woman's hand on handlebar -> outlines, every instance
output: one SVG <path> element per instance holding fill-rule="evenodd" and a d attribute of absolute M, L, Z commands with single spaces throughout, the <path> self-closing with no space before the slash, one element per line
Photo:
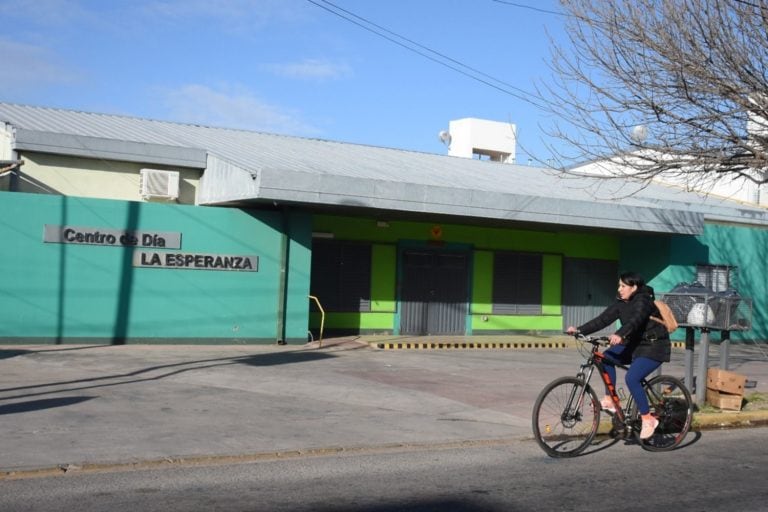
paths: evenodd
<path fill-rule="evenodd" d="M 565 330 L 566 334 L 573 335 L 577 334 L 579 332 L 577 328 L 573 326 L 570 326 Z"/>

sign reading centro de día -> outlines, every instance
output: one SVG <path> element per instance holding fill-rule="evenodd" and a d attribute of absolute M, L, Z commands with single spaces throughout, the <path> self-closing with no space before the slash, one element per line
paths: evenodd
<path fill-rule="evenodd" d="M 181 232 L 159 232 L 122 230 L 74 226 L 44 225 L 43 241 L 50 243 L 75 244 L 137 248 L 174 249 L 181 249 Z M 250 255 L 232 255 L 177 252 L 133 251 L 133 267 L 236 271 L 258 272 L 258 256 Z"/>
<path fill-rule="evenodd" d="M 258 272 L 258 257 L 249 255 L 233 255 L 190 253 L 170 252 L 136 251 L 133 255 L 133 266 L 139 267 L 205 270 L 241 271 Z"/>
<path fill-rule="evenodd" d="M 75 244 L 126 247 L 146 247 L 170 249 L 181 249 L 181 233 L 171 232 L 136 231 L 73 226 L 65 226 L 44 224 L 43 242 L 52 243 Z"/>

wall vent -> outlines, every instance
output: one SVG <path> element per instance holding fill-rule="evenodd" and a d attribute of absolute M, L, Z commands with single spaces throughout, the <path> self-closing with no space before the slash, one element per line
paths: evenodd
<path fill-rule="evenodd" d="M 177 200 L 179 193 L 179 172 L 153 169 L 141 169 L 140 174 L 140 194 L 143 199 L 154 199 Z"/>

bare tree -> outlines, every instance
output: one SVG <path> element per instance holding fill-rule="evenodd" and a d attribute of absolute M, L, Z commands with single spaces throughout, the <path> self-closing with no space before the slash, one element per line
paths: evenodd
<path fill-rule="evenodd" d="M 557 152 L 560 161 L 609 160 L 613 165 L 603 166 L 609 175 L 649 180 L 658 176 L 676 176 L 686 183 L 741 178 L 758 183 L 768 183 L 768 4 L 763 0 L 560 0 L 566 16 L 567 43 L 553 43 L 553 80 L 538 93 L 549 99 L 548 108 L 559 120 L 549 133 L 566 142 L 569 153 Z"/>

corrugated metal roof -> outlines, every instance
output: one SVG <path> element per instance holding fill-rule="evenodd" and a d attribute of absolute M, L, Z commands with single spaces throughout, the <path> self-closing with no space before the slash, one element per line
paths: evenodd
<path fill-rule="evenodd" d="M 0 119 L 16 128 L 18 149 L 84 155 L 101 155 L 143 162 L 151 155 L 177 164 L 207 169 L 200 196 L 209 204 L 275 200 L 327 205 L 357 205 L 363 207 L 575 226 L 590 226 L 627 230 L 678 233 L 701 233 L 704 217 L 727 221 L 768 224 L 767 211 L 657 185 L 646 186 L 616 179 L 576 178 L 545 169 L 324 140 L 50 108 L 0 103 Z M 244 192 L 243 181 L 232 177 L 239 170 L 258 184 Z M 227 172 L 215 171 L 223 164 Z"/>

